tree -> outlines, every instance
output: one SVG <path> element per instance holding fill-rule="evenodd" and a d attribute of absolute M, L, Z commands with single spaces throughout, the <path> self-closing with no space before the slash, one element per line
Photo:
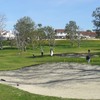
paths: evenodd
<path fill-rule="evenodd" d="M 37 33 L 38 39 L 38 43 L 40 47 L 41 55 L 42 57 L 44 52 L 43 49 L 43 45 L 42 45 L 46 36 L 45 37 L 44 27 L 43 29 L 42 24 L 38 24 Z"/>
<path fill-rule="evenodd" d="M 3 40 L 2 34 L 6 25 L 5 26 L 6 19 L 5 15 L 0 15 L 0 49 L 3 49 L 2 39 Z"/>
<path fill-rule="evenodd" d="M 30 35 L 33 31 L 35 26 L 35 24 L 30 17 L 25 16 L 25 17 L 22 18 L 18 20 L 16 24 L 14 26 L 15 32 L 16 30 L 17 44 L 18 46 L 21 51 L 25 51 L 26 50 L 26 46 L 27 46 Z"/>
<path fill-rule="evenodd" d="M 77 36 L 76 36 L 78 47 L 80 47 L 80 43 L 81 39 L 79 28 L 77 31 Z"/>
<path fill-rule="evenodd" d="M 70 22 L 66 24 L 65 29 L 65 33 L 66 31 L 73 47 L 74 44 L 74 40 L 75 40 L 78 28 L 78 26 L 77 26 L 75 21 L 68 21 Z"/>
<path fill-rule="evenodd" d="M 96 28 L 93 30 L 96 31 L 97 35 L 97 37 L 99 37 L 100 39 L 100 7 L 98 7 L 98 9 L 97 7 L 95 11 L 93 11 L 92 15 L 94 18 L 93 23 Z"/>
<path fill-rule="evenodd" d="M 90 30 L 86 30 L 86 32 L 93 32 Z"/>
<path fill-rule="evenodd" d="M 45 29 L 44 30 L 49 44 L 50 50 L 51 51 L 53 51 L 53 49 L 55 45 L 55 33 L 54 28 L 50 27 L 51 26 L 47 26 L 43 28 Z"/>
<path fill-rule="evenodd" d="M 32 45 L 33 51 L 38 44 L 38 41 L 37 30 L 33 30 L 30 34 L 29 38 L 30 40 L 30 44 Z"/>

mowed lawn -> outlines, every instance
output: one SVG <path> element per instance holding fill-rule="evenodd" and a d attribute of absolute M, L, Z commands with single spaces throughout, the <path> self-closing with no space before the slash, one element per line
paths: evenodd
<path fill-rule="evenodd" d="M 61 62 L 69 62 L 84 63 L 88 64 L 87 63 L 85 59 L 85 58 L 74 57 L 60 56 L 54 55 L 52 58 L 49 54 L 49 47 L 46 42 L 43 46 L 44 51 L 44 55 L 42 58 L 40 55 L 40 48 L 38 47 L 33 50 L 28 48 L 26 52 L 19 52 L 17 49 L 13 48 L 14 49 L 8 48 L 3 49 L 5 50 L 0 50 L 0 70 L 12 70 L 17 69 L 28 66 L 44 63 Z M 55 54 L 64 54 L 62 53 L 71 54 L 86 54 L 88 49 L 92 50 L 91 51 L 91 54 L 94 55 L 91 59 L 91 63 L 90 64 L 100 65 L 100 40 L 85 40 L 81 41 L 80 46 L 81 47 L 77 47 L 77 42 L 73 47 L 69 44 L 71 43 L 67 40 L 58 40 L 55 42 L 54 53 Z M 59 98 L 44 96 L 37 95 L 28 93 L 12 87 L 0 84 L 0 100 L 78 100 L 76 99 L 67 99 Z M 36 56 L 34 57 L 33 58 L 33 53 Z"/>
<path fill-rule="evenodd" d="M 48 63 L 55 62 L 73 62 L 82 63 L 86 63 L 86 62 L 85 58 L 74 57 L 70 57 L 70 58 L 66 56 L 56 56 L 56 55 L 52 57 L 50 55 L 49 50 L 50 52 L 50 47 L 46 44 L 43 45 L 44 52 L 44 56 L 43 57 L 39 56 L 41 55 L 40 52 L 40 48 L 38 47 L 34 49 L 34 51 L 30 49 L 26 49 L 28 50 L 25 52 L 20 53 L 17 49 L 5 48 L 7 49 L 1 50 L 0 51 L 0 70 L 11 70 L 20 68 L 33 65 L 38 64 L 45 63 L 50 62 Z M 74 47 L 71 46 L 69 41 L 65 40 L 58 40 L 55 42 L 54 53 L 55 54 L 64 54 L 62 53 L 71 54 L 86 54 L 88 49 L 92 50 L 91 51 L 91 55 L 96 55 L 91 58 L 91 64 L 95 64 L 100 65 L 100 40 L 85 40 L 80 42 L 80 47 L 77 47 L 77 44 L 74 45 Z M 33 57 L 33 53 L 36 57 L 35 58 Z"/>

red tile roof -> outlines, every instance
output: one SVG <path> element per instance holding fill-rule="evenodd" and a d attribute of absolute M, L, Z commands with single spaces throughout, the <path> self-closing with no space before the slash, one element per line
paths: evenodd
<path fill-rule="evenodd" d="M 63 29 L 56 29 L 55 32 L 60 33 L 64 33 L 66 31 Z"/>
<path fill-rule="evenodd" d="M 80 34 L 87 36 L 94 37 L 96 37 L 96 32 L 92 32 L 80 31 Z"/>
<path fill-rule="evenodd" d="M 85 36 L 96 37 L 96 32 L 91 32 L 83 31 L 79 31 L 80 33 L 81 34 Z M 55 32 L 58 33 L 64 33 L 65 31 L 65 29 L 56 29 Z"/>

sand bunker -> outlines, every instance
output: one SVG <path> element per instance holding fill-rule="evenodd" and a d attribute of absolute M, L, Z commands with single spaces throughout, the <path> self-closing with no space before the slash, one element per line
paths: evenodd
<path fill-rule="evenodd" d="M 46 63 L 48 64 L 44 64 L 30 67 L 23 68 L 18 70 L 10 71 L 0 71 L 0 79 L 4 79 L 5 80 L 1 80 L 0 83 L 2 83 L 10 85 L 18 88 L 32 93 L 44 95 L 61 97 L 66 98 L 74 98 L 91 99 L 100 99 L 100 66 L 94 66 L 82 64 L 72 63 Z M 20 86 L 17 86 L 18 85 Z"/>

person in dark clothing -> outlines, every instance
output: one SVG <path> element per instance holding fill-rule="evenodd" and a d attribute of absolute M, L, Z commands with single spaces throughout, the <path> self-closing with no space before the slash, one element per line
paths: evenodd
<path fill-rule="evenodd" d="M 87 62 L 90 63 L 90 50 L 88 50 L 88 53 L 86 57 Z"/>

